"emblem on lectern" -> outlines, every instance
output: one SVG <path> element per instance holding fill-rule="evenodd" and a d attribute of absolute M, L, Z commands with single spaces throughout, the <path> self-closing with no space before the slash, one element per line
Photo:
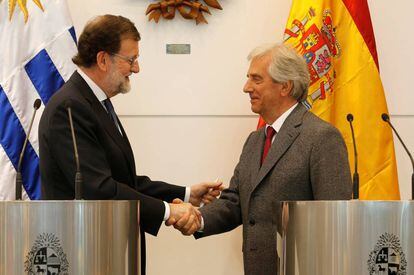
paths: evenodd
<path fill-rule="evenodd" d="M 369 275 L 406 275 L 407 264 L 404 253 L 401 246 L 399 238 L 395 234 L 385 233 L 381 235 L 373 251 L 370 253 L 368 263 Z"/>
<path fill-rule="evenodd" d="M 69 266 L 66 256 L 60 244 L 60 240 L 52 233 L 41 233 L 37 238 L 35 242 L 30 251 L 26 257 L 25 266 L 25 271 L 30 275 L 36 275 L 40 274 L 49 275 L 67 275 Z"/>

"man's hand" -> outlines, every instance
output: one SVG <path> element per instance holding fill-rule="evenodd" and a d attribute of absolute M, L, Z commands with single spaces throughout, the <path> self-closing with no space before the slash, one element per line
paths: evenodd
<path fill-rule="evenodd" d="M 170 204 L 170 217 L 165 223 L 167 226 L 174 225 L 175 228 L 181 231 L 183 235 L 191 235 L 199 229 L 201 225 L 201 215 L 199 211 L 189 203 L 183 203 L 180 199 L 176 199 Z"/>
<path fill-rule="evenodd" d="M 189 202 L 193 205 L 196 206 L 200 206 L 201 202 L 204 204 L 208 204 L 214 200 L 220 195 L 222 190 L 224 190 L 224 186 L 223 186 L 222 182 L 205 182 L 207 183 L 202 183 L 191 186 L 191 190 Z"/>

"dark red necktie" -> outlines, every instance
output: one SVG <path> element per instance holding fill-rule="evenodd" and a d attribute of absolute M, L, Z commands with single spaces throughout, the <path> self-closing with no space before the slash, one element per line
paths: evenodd
<path fill-rule="evenodd" d="M 261 163 L 262 165 L 270 149 L 272 142 L 273 136 L 274 136 L 276 132 L 270 125 L 266 130 L 266 137 L 263 152 Z"/>

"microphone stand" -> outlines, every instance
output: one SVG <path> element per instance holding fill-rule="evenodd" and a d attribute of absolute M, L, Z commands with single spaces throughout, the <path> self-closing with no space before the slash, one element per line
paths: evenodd
<path fill-rule="evenodd" d="M 352 136 L 354 151 L 354 161 L 355 165 L 353 177 L 353 198 L 355 199 L 359 199 L 359 183 L 358 164 L 356 142 L 354 134 L 353 124 L 352 123 L 353 119 L 353 115 L 352 114 L 348 114 L 347 117 L 347 119 L 350 125 Z"/>
<path fill-rule="evenodd" d="M 389 124 L 393 131 L 396 135 L 409 157 L 410 158 L 413 170 L 412 176 L 411 179 L 411 184 L 412 190 L 411 188 L 412 193 L 411 198 L 413 201 L 414 197 L 414 161 L 412 156 L 405 144 L 402 140 L 400 136 L 390 121 L 389 115 L 384 113 L 381 116 L 383 120 Z"/>
<path fill-rule="evenodd" d="M 75 200 L 81 200 L 82 198 L 82 185 L 83 179 L 80 170 L 79 158 L 78 151 L 74 129 L 70 104 L 72 102 L 67 102 L 67 111 L 68 113 L 70 126 L 73 143 L 74 148 L 75 160 L 76 164 L 75 185 Z"/>
<path fill-rule="evenodd" d="M 34 107 L 34 111 L 32 117 L 30 121 L 29 128 L 20 154 L 17 168 L 16 172 L 15 191 L 15 200 L 22 200 L 22 190 L 23 182 L 21 170 L 22 163 L 24 154 L 30 134 L 33 124 L 36 113 L 39 108 L 41 104 L 41 103 L 40 99 L 35 99 L 33 107 Z"/>

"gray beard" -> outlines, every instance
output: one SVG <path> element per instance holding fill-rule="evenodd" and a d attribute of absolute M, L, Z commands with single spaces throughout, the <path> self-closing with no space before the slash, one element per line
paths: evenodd
<path fill-rule="evenodd" d="M 117 85 L 115 89 L 115 94 L 120 94 L 118 93 L 124 94 L 128 93 L 131 89 L 131 87 L 130 82 L 125 80 L 124 76 L 115 70 L 112 70 L 108 76 L 107 81 L 110 86 L 114 86 Z"/>
<path fill-rule="evenodd" d="M 130 92 L 131 88 L 130 82 L 125 81 L 119 84 L 117 92 L 119 93 L 126 94 Z"/>

